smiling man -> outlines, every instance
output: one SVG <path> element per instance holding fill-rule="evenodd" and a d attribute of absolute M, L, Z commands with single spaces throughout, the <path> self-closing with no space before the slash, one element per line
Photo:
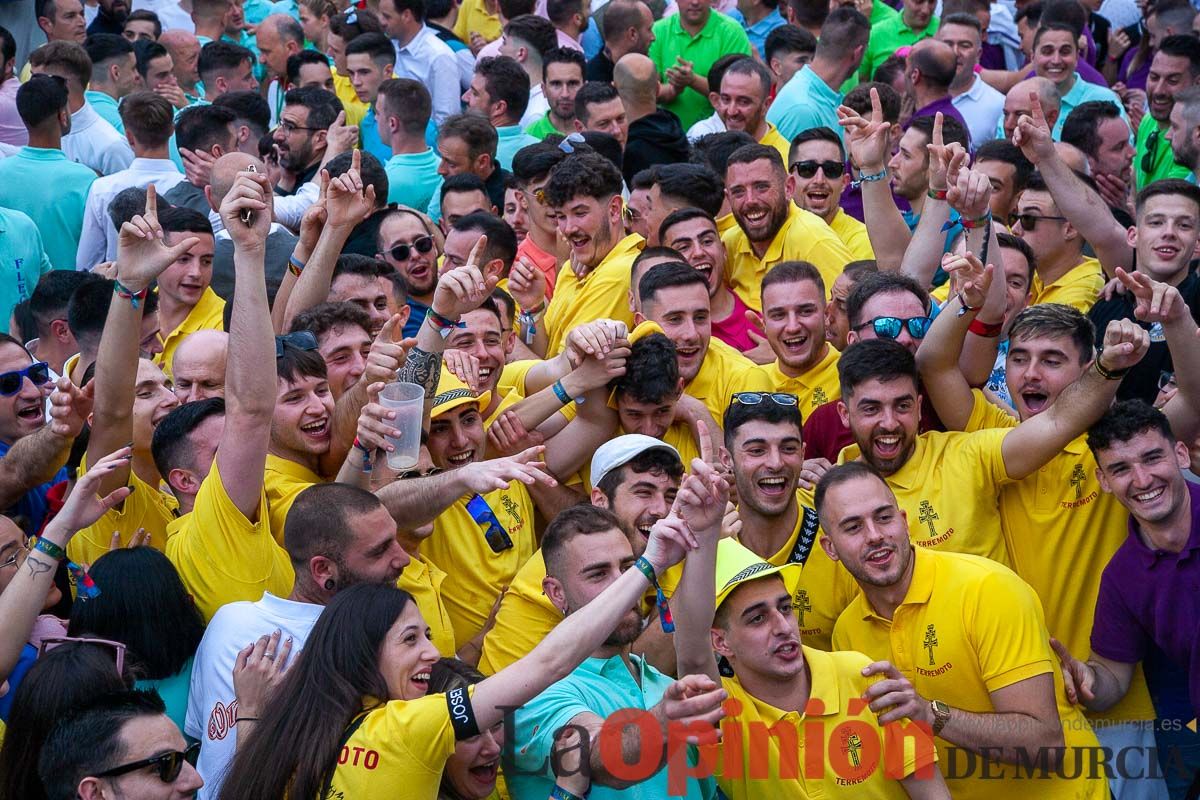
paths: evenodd
<path fill-rule="evenodd" d="M 1076 32 L 1071 26 L 1063 23 L 1051 23 L 1037 29 L 1034 39 L 1033 66 L 1037 76 L 1048 79 L 1054 83 L 1061 97 L 1061 111 L 1053 134 L 1060 137 L 1065 120 L 1078 105 L 1090 101 L 1107 101 L 1116 105 L 1120 111 L 1121 116 L 1125 117 L 1124 108 L 1118 96 L 1110 88 L 1090 83 L 1082 79 L 1076 69 L 1079 56 Z"/>
<path fill-rule="evenodd" d="M 157 277 L 161 351 L 154 360 L 169 376 L 175 350 L 184 338 L 195 331 L 207 329 L 222 330 L 225 302 L 210 288 L 215 241 L 208 217 L 188 208 L 174 207 L 162 211 L 159 217 L 164 233 L 164 241 L 169 243 L 191 237 L 197 242 Z"/>
<path fill-rule="evenodd" d="M 767 340 L 776 358 L 773 363 L 759 367 L 771 382 L 773 390 L 796 395 L 801 414 L 807 415 L 823 404 L 840 399 L 840 391 L 837 370 L 838 352 L 826 339 L 826 291 L 820 275 L 814 267 L 806 262 L 783 262 L 772 269 L 764 279 L 762 290 L 763 318 Z"/>
<path fill-rule="evenodd" d="M 839 238 L 855 260 L 873 259 L 875 256 L 865 224 L 847 214 L 840 206 L 841 193 L 850 185 L 849 171 L 846 167 L 846 155 L 839 134 L 827 127 L 817 127 L 802 132 L 793 139 L 788 159 L 790 176 L 794 183 L 793 200 L 797 206 L 820 217 Z"/>

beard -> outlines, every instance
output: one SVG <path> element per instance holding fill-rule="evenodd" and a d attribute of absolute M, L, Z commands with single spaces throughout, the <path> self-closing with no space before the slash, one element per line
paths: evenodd
<path fill-rule="evenodd" d="M 623 647 L 631 644 L 637 640 L 645 626 L 645 622 L 636 611 L 630 610 L 621 620 L 613 631 L 604 642 L 605 647 Z"/>

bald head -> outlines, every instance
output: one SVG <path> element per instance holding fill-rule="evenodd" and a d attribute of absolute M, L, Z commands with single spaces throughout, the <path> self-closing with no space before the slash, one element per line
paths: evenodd
<path fill-rule="evenodd" d="M 944 42 L 930 38 L 921 41 L 912 46 L 908 58 L 908 65 L 910 70 L 914 69 L 920 72 L 921 80 L 935 89 L 948 89 L 954 78 L 957 70 L 956 59 L 953 49 Z"/>
<path fill-rule="evenodd" d="M 627 108 L 631 105 L 641 108 L 656 106 L 659 81 L 657 69 L 654 63 L 648 56 L 637 53 L 628 53 L 620 59 L 614 67 L 613 78 L 614 85 Z"/>
<path fill-rule="evenodd" d="M 172 375 L 174 383 L 174 391 L 179 400 L 184 403 L 208 398 L 224 396 L 225 371 L 228 346 L 228 334 L 222 331 L 210 330 L 201 330 L 191 334 L 182 340 L 175 351 L 172 361 Z"/>
<path fill-rule="evenodd" d="M 192 90 L 199 79 L 198 72 L 198 62 L 201 46 L 195 35 L 186 31 L 178 29 L 168 29 L 162 33 L 158 41 L 167 50 L 171 57 L 173 65 L 173 71 L 179 85 L 188 90 Z"/>
<path fill-rule="evenodd" d="M 210 203 L 214 210 L 218 210 L 222 201 L 231 189 L 239 172 L 245 171 L 249 165 L 253 164 L 258 172 L 266 174 L 267 170 L 265 164 L 257 158 L 241 152 L 233 152 L 223 156 L 214 163 L 211 173 L 211 184 L 205 190 Z"/>
<path fill-rule="evenodd" d="M 1033 77 L 1017 83 L 1005 96 L 1003 124 L 1006 138 L 1011 139 L 1019 117 L 1024 114 L 1031 115 L 1033 104 L 1032 95 L 1036 95 L 1039 99 L 1048 124 L 1053 129 L 1059 117 L 1061 108 L 1061 95 L 1053 82 L 1043 77 Z"/>

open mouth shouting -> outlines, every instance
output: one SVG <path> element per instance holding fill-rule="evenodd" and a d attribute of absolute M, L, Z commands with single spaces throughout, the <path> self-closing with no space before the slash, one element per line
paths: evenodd
<path fill-rule="evenodd" d="M 1030 415 L 1035 415 L 1045 410 L 1050 404 L 1050 400 L 1049 395 L 1038 386 L 1030 386 L 1032 387 L 1023 388 L 1020 394 L 1022 401 Z"/>
<path fill-rule="evenodd" d="M 45 419 L 42 400 L 40 398 L 33 400 L 18 407 L 15 412 L 16 416 L 26 428 L 39 428 L 44 424 Z"/>
<path fill-rule="evenodd" d="M 323 416 L 315 420 L 301 425 L 300 430 L 305 439 L 317 443 L 322 443 L 328 441 L 331 433 L 328 416 Z"/>
<path fill-rule="evenodd" d="M 484 763 L 469 768 L 468 773 L 473 781 L 474 781 L 482 788 L 493 787 L 497 779 L 498 773 L 499 758 L 496 758 Z"/>
<path fill-rule="evenodd" d="M 898 432 L 888 432 L 875 435 L 871 441 L 872 448 L 877 458 L 883 461 L 890 461 L 899 457 L 902 452 L 904 441 L 903 435 Z"/>

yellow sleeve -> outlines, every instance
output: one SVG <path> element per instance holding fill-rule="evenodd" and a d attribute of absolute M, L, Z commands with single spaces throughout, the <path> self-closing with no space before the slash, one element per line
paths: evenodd
<path fill-rule="evenodd" d="M 299 494 L 315 484 L 272 470 L 267 470 L 264 475 L 264 489 L 268 503 L 271 533 L 279 545 L 283 546 L 284 529 L 287 515 Z"/>
<path fill-rule="evenodd" d="M 1011 428 L 991 428 L 964 435 L 957 446 L 946 450 L 946 458 L 955 465 L 944 470 L 944 474 L 951 475 L 974 476 L 980 491 L 991 492 L 1003 484 L 1011 482 L 1004 461 L 1002 451 L 1003 440 L 1010 432 Z"/>
<path fill-rule="evenodd" d="M 989 572 L 980 583 L 979 590 L 964 599 L 964 628 L 972 640 L 978 657 L 980 674 L 990 693 L 1023 680 L 1053 671 L 1052 653 L 1040 603 L 1032 588 L 1012 571 L 1002 567 L 989 565 Z"/>
<path fill-rule="evenodd" d="M 446 761 L 454 753 L 455 735 L 445 694 L 434 694 L 411 701 L 392 701 L 386 705 L 381 719 L 384 741 L 379 743 L 385 748 L 400 752 L 402 758 L 410 764 L 423 767 L 440 776 Z M 473 694 L 473 687 L 469 687 L 468 694 Z"/>
<path fill-rule="evenodd" d="M 1015 427 L 1020 422 L 1015 417 L 989 400 L 982 390 L 972 389 L 973 404 L 972 411 L 964 430 L 968 432 L 972 432 L 987 429 L 1001 428 L 1010 429 Z"/>
<path fill-rule="evenodd" d="M 182 520 L 167 542 L 166 553 L 179 572 L 180 576 L 207 622 L 222 605 L 241 600 L 258 601 L 266 591 L 285 598 L 294 584 L 294 572 L 286 552 L 276 544 L 271 535 L 265 490 L 260 499 L 259 522 L 251 523 L 228 496 L 215 462 L 201 485 L 192 513 Z"/>
<path fill-rule="evenodd" d="M 89 565 L 108 552 L 112 534 L 118 531 L 121 535 L 121 546 L 125 548 L 138 528 L 143 528 L 150 536 L 149 545 L 161 551 L 165 549 L 167 537 L 167 527 L 174 518 L 174 510 L 178 505 L 174 498 L 147 484 L 130 469 L 128 485 L 133 490 L 118 509 L 110 509 L 94 524 L 78 532 L 67 546 L 68 557 L 74 562 Z"/>

